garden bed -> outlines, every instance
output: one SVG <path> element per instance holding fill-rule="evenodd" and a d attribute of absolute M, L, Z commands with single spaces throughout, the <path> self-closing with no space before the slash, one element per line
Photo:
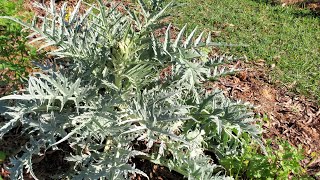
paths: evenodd
<path fill-rule="evenodd" d="M 301 164 L 307 170 L 308 174 L 313 176 L 320 171 L 320 159 L 317 158 L 320 146 L 320 111 L 318 103 L 303 96 L 292 93 L 285 87 L 281 87 L 273 82 L 272 83 L 268 73 L 272 70 L 265 64 L 265 60 L 254 62 L 238 62 L 237 66 L 245 70 L 233 76 L 229 76 L 219 79 L 216 83 L 211 83 L 206 88 L 216 87 L 224 90 L 225 95 L 235 100 L 241 100 L 249 102 L 256 106 L 255 113 L 258 117 L 267 117 L 260 119 L 264 129 L 263 137 L 266 139 L 275 139 L 279 138 L 288 140 L 292 145 L 297 146 L 302 145 L 305 150 L 307 157 Z M 52 169 L 57 169 L 63 171 L 69 168 L 64 159 L 70 150 L 65 143 L 65 147 L 61 147 L 62 151 L 57 151 L 47 152 L 45 156 L 41 157 L 35 157 L 34 169 L 39 175 L 45 179 L 51 177 L 49 176 L 58 171 L 51 172 Z M 182 179 L 184 177 L 175 172 L 170 172 L 168 168 L 157 165 L 143 159 L 136 158 L 131 161 L 136 164 L 138 168 L 145 172 L 152 179 Z M 1 143 L 1 147 L 0 151 L 10 152 L 25 143 L 27 141 L 20 135 L 21 129 L 17 128 L 10 132 Z M 7 176 L 7 172 L 2 165 L 0 173 L 3 177 Z M 130 177 L 133 179 L 144 179 L 143 176 L 138 175 Z M 71 4 L 76 1 L 70 1 Z"/>

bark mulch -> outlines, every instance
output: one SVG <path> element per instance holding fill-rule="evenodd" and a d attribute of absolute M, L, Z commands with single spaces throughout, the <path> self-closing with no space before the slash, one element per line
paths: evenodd
<path fill-rule="evenodd" d="M 270 138 L 274 139 L 279 138 L 288 140 L 292 145 L 297 146 L 301 145 L 305 151 L 306 159 L 301 163 L 306 169 L 311 176 L 320 171 L 320 112 L 319 105 L 315 101 L 300 95 L 290 92 L 286 86 L 280 86 L 271 82 L 270 69 L 265 64 L 263 60 L 259 62 L 253 63 L 238 63 L 239 67 L 244 69 L 246 69 L 235 76 L 229 76 L 221 79 L 217 82 L 211 85 L 223 89 L 226 95 L 234 99 L 249 102 L 256 106 L 255 113 L 261 117 L 267 116 L 269 120 L 262 126 L 264 130 L 263 135 L 264 139 Z M 313 158 L 316 154 L 319 158 Z"/>

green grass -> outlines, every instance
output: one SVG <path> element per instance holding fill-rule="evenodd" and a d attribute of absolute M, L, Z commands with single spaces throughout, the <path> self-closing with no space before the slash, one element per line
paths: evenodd
<path fill-rule="evenodd" d="M 29 21 L 32 17 L 32 13 L 31 13 L 25 9 L 24 4 L 27 3 L 23 0 L 0 0 L 0 15 L 3 16 L 13 16 L 21 18 L 25 20 L 29 19 Z M 0 25 L 3 25 L 3 22 L 9 22 L 6 20 L 0 20 Z"/>
<path fill-rule="evenodd" d="M 280 80 L 281 85 L 293 86 L 292 90 L 294 90 L 300 93 L 314 97 L 320 102 L 320 17 L 317 17 L 308 10 L 301 10 L 291 7 L 272 6 L 268 4 L 250 0 L 179 0 L 177 1 L 186 4 L 172 14 L 175 15 L 174 22 L 181 26 L 187 22 L 189 25 L 189 30 L 199 24 L 199 28 L 219 32 L 219 36 L 213 40 L 237 44 L 247 44 L 251 46 L 247 47 L 233 48 L 229 50 L 225 48 L 222 50 L 231 52 L 241 56 L 245 55 L 251 60 L 264 59 L 270 65 L 275 63 L 276 67 L 272 72 L 275 81 Z"/>

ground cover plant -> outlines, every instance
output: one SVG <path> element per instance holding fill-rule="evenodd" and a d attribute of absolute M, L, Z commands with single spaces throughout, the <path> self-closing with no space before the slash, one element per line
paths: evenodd
<path fill-rule="evenodd" d="M 310 178 L 306 173 L 306 171 L 299 163 L 305 158 L 301 147 L 297 148 L 291 145 L 287 141 L 279 140 L 273 140 L 269 139 L 266 143 L 267 156 L 259 152 L 259 148 L 254 144 L 247 145 L 244 153 L 240 156 L 232 156 L 223 158 L 220 162 L 228 171 L 235 179 L 282 179 L 295 178 L 299 179 L 306 178 Z"/>
<path fill-rule="evenodd" d="M 306 9 L 299 9 L 292 7 L 272 6 L 265 1 L 253 0 L 229 0 L 221 1 L 201 0 L 203 1 L 190 0 L 184 1 L 182 0 L 178 2 L 184 3 L 179 12 L 176 12 L 174 22 L 180 24 L 188 23 L 192 26 L 198 26 L 215 32 L 216 40 L 231 43 L 241 43 L 251 45 L 247 47 L 232 48 L 228 50 L 237 54 L 248 56 L 248 60 L 259 61 L 266 61 L 269 66 L 274 68 L 271 72 L 274 81 L 280 86 L 285 85 L 295 91 L 304 94 L 308 94 L 316 97 L 319 101 L 320 93 L 319 89 L 320 83 L 320 77 L 319 73 L 320 61 L 319 57 L 320 53 L 319 46 L 320 48 L 320 20 L 318 15 L 311 11 Z"/>
<path fill-rule="evenodd" d="M 16 128 L 22 127 L 21 132 L 28 139 L 22 150 L 10 158 L 9 170 L 11 179 L 23 179 L 25 171 L 36 179 L 37 175 L 34 165 L 40 162 L 49 153 L 64 151 L 66 144 L 69 154 L 64 161 L 70 166 L 55 174 L 54 178 L 93 179 L 105 178 L 110 179 L 124 179 L 137 174 L 148 176 L 131 162 L 132 158 L 144 159 L 166 167 L 189 179 L 229 179 L 225 175 L 225 168 L 217 163 L 224 156 L 234 156 L 243 154 L 245 142 L 253 141 L 258 143 L 263 152 L 264 148 L 260 142 L 260 131 L 248 106 L 240 101 L 232 101 L 217 89 L 205 89 L 205 83 L 236 71 L 233 67 L 222 66 L 235 58 L 224 55 L 209 56 L 206 47 L 222 45 L 211 41 L 211 34 L 199 33 L 194 28 L 190 34 L 185 35 L 186 25 L 178 32 L 176 38 L 171 38 L 171 25 L 162 21 L 172 3 L 164 4 L 158 0 L 138 1 L 138 5 L 124 6 L 120 3 L 112 3 L 107 6 L 100 0 L 94 5 L 87 4 L 89 9 L 83 14 L 79 13 L 81 0 L 69 15 L 65 3 L 58 12 L 52 0 L 49 7 L 36 4 L 46 12 L 45 16 L 37 16 L 31 25 L 12 17 L 2 17 L 19 23 L 33 31 L 30 37 L 37 36 L 32 42 L 45 42 L 41 48 L 56 46 L 48 53 L 56 58 L 53 64 L 45 64 L 41 66 L 42 70 L 29 78 L 28 87 L 24 92 L 0 98 L 2 104 L 8 104 L 3 111 L 6 119 L 1 122 L 0 137 L 4 138 L 6 134 Z M 164 36 L 154 33 L 160 28 L 166 28 Z"/>

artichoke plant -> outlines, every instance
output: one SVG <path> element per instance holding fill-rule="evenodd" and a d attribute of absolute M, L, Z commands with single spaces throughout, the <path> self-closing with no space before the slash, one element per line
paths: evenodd
<path fill-rule="evenodd" d="M 140 0 L 135 4 L 124 5 L 120 2 L 106 6 L 102 0 L 97 0 L 96 4 L 87 4 L 79 1 L 72 12 L 68 14 L 66 2 L 58 11 L 53 0 L 49 7 L 39 4 L 34 4 L 46 12 L 45 16 L 36 16 L 31 25 L 11 17 L 2 17 L 18 22 L 31 31 L 30 37 L 37 36 L 30 43 L 38 42 L 43 45 L 39 48 L 56 47 L 47 53 L 55 57 L 53 63 L 40 65 L 41 71 L 33 74 L 28 81 L 28 88 L 21 94 L 14 94 L 0 98 L 2 102 L 12 102 L 3 113 L 7 119 L 0 128 L 0 138 L 17 126 L 22 126 L 22 134 L 29 139 L 22 151 L 10 159 L 12 165 L 8 167 L 11 179 L 23 179 L 25 170 L 37 180 L 37 175 L 33 168 L 33 157 L 45 155 L 47 151 L 58 151 L 62 144 L 66 144 L 72 149 L 65 159 L 71 167 L 55 177 L 71 179 L 127 179 L 130 175 L 139 174 L 149 176 L 129 161 L 133 158 L 144 159 L 176 171 L 188 179 L 213 179 L 226 178 L 222 167 L 204 152 L 213 152 L 217 159 L 226 155 L 241 153 L 243 143 L 249 137 L 259 140 L 259 129 L 253 124 L 254 118 L 245 104 L 228 99 L 217 89 L 209 92 L 204 88 L 204 84 L 221 76 L 235 72 L 236 69 L 223 67 L 223 64 L 233 61 L 233 57 L 224 55 L 208 56 L 207 47 L 224 44 L 211 42 L 211 35 L 204 32 L 197 33 L 197 28 L 187 34 L 186 25 L 172 38 L 171 25 L 164 20 L 168 15 L 167 10 L 173 6 L 173 2 L 166 4 L 160 0 Z M 78 12 L 82 4 L 89 8 L 83 13 Z M 167 28 L 163 36 L 155 33 L 162 28 Z M 145 149 L 137 148 L 135 144 L 145 144 Z"/>

